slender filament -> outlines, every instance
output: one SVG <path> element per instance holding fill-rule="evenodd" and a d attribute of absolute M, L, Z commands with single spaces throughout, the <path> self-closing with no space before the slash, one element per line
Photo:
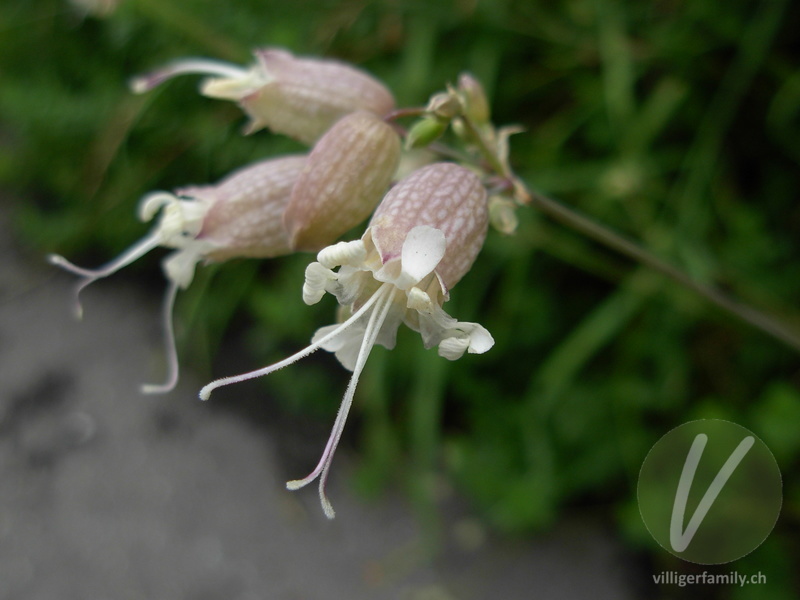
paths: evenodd
<path fill-rule="evenodd" d="M 134 93 L 144 93 L 156 87 L 165 81 L 179 75 L 186 74 L 198 74 L 234 78 L 239 78 L 247 75 L 248 71 L 239 67 L 224 62 L 205 59 L 187 59 L 172 64 L 147 74 L 130 79 L 129 86 Z"/>
<path fill-rule="evenodd" d="M 164 332 L 164 342 L 167 361 L 167 377 L 164 383 L 160 384 L 143 384 L 140 389 L 143 394 L 158 394 L 167 393 L 173 390 L 177 384 L 179 377 L 179 363 L 177 353 L 172 315 L 176 297 L 180 286 L 176 281 L 170 280 L 163 302 L 162 313 L 162 324 Z"/>
<path fill-rule="evenodd" d="M 216 380 L 208 384 L 201 389 L 199 394 L 200 400 L 207 400 L 214 389 L 228 385 L 267 375 L 291 364 L 311 354 L 342 333 L 352 325 L 369 310 L 381 297 L 387 293 L 388 284 L 383 284 L 360 309 L 333 331 L 290 357 L 266 367 L 249 372 Z"/>
<path fill-rule="evenodd" d="M 286 484 L 288 489 L 295 490 L 301 488 L 320 476 L 319 491 L 321 505 L 326 516 L 331 519 L 335 517 L 335 512 L 325 493 L 325 486 L 332 459 L 342 435 L 344 428 L 354 397 L 359 378 L 391 307 L 396 289 L 391 286 L 392 291 L 376 305 L 371 315 L 364 334 L 354 370 L 341 404 L 329 438 L 320 460 L 314 470 L 303 479 L 290 481 Z M 379 292 L 387 288 L 389 284 L 384 284 Z"/>
<path fill-rule="evenodd" d="M 121 255 L 105 265 L 95 270 L 85 269 L 75 265 L 60 255 L 52 254 L 47 257 L 49 262 L 85 279 L 75 287 L 75 312 L 78 319 L 82 318 L 83 310 L 78 296 L 82 290 L 96 280 L 107 277 L 136 260 L 160 245 L 162 239 L 156 232 L 145 237 L 125 251 Z"/>

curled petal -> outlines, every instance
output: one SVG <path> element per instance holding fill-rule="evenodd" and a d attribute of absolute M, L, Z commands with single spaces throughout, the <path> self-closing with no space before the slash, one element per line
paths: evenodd
<path fill-rule="evenodd" d="M 325 248 L 318 253 L 317 260 L 323 265 L 328 268 L 332 268 L 345 265 L 350 266 L 359 266 L 364 260 L 366 256 L 366 251 L 363 242 L 359 240 L 348 242 L 340 242 Z"/>
<path fill-rule="evenodd" d="M 494 340 L 489 332 L 483 327 L 476 323 L 458 321 L 449 315 L 442 309 L 434 303 L 432 312 L 428 314 L 419 313 L 418 328 L 426 348 L 430 348 L 436 345 L 440 345 L 440 356 L 454 360 L 460 357 L 464 351 L 475 354 L 485 353 L 494 345 Z M 441 343 L 452 338 L 453 341 L 447 341 L 442 349 Z M 410 326 L 414 325 L 406 321 Z"/>
<path fill-rule="evenodd" d="M 451 361 L 459 359 L 467 350 L 469 346 L 469 338 L 460 338 L 452 337 L 444 340 L 439 344 L 438 351 L 439 356 L 441 356 Z"/>
<path fill-rule="evenodd" d="M 303 299 L 305 304 L 310 305 L 318 303 L 326 292 L 329 282 L 336 280 L 336 275 L 329 269 L 318 262 L 313 262 L 308 265 L 305 272 L 305 282 L 303 288 Z"/>
<path fill-rule="evenodd" d="M 169 205 L 180 201 L 176 196 L 167 192 L 154 192 L 143 197 L 139 204 L 138 211 L 138 216 L 141 221 L 146 222 L 150 221 L 162 208 Z"/>

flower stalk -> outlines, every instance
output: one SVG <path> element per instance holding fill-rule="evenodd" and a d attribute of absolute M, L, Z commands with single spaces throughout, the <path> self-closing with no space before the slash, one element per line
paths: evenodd
<path fill-rule="evenodd" d="M 441 106 L 453 107 L 453 100 L 461 99 L 462 110 L 448 113 L 450 124 L 458 139 L 473 151 L 470 162 L 485 173 L 487 183 L 492 182 L 498 195 L 491 198 L 492 225 L 502 233 L 511 233 L 515 228 L 514 204 L 534 207 L 554 220 L 632 260 L 663 275 L 701 297 L 727 314 L 761 331 L 795 350 L 800 351 L 800 334 L 778 320 L 750 306 L 730 297 L 717 288 L 698 282 L 677 267 L 662 259 L 642 246 L 552 198 L 531 190 L 512 170 L 509 160 L 508 138 L 522 129 L 515 127 L 495 128 L 489 120 L 488 104 L 479 82 L 466 73 L 461 75 L 458 89 L 448 88 L 447 93 L 434 94 L 426 108 L 406 111 L 396 111 L 393 116 L 421 116 L 417 124 L 425 132 L 426 120 L 444 118 L 437 108 Z M 437 141 L 428 145 L 429 149 L 443 156 L 454 156 L 457 152 Z M 442 132 L 435 132 L 437 140 Z"/>

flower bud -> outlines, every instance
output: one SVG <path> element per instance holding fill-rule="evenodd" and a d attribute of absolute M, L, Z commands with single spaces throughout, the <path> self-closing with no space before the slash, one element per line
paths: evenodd
<path fill-rule="evenodd" d="M 386 191 L 398 167 L 401 147 L 399 137 L 392 127 L 371 113 L 359 111 L 342 118 L 315 145 L 293 190 L 283 220 L 292 248 L 303 251 L 315 251 L 333 242 L 344 233 L 367 218 Z"/>
<path fill-rule="evenodd" d="M 465 72 L 460 75 L 458 87 L 464 98 L 465 102 L 465 114 L 476 124 L 481 125 L 489 122 L 490 116 L 489 103 L 483 87 L 479 81 L 470 74 Z"/>
<path fill-rule="evenodd" d="M 441 119 L 448 121 L 462 114 L 463 108 L 461 101 L 453 90 L 446 93 L 437 93 L 431 97 L 425 110 L 430 114 Z"/>
<path fill-rule="evenodd" d="M 265 127 L 311 145 L 341 117 L 357 110 L 364 110 L 382 117 L 394 108 L 394 100 L 390 91 L 381 83 L 370 75 L 348 64 L 334 60 L 299 58 L 284 50 L 268 48 L 255 51 L 256 64 L 247 69 L 216 61 L 189 59 L 177 62 L 153 73 L 132 80 L 131 87 L 136 92 L 144 92 L 179 74 L 196 73 L 216 76 L 202 83 L 201 93 L 209 97 L 236 101 L 251 120 L 246 133 L 251 133 Z"/>
<path fill-rule="evenodd" d="M 442 136 L 449 126 L 449 122 L 436 117 L 426 116 L 417 121 L 410 129 L 406 137 L 405 148 L 410 149 L 425 147 L 435 141 Z"/>
<path fill-rule="evenodd" d="M 516 213 L 517 205 L 513 200 L 499 196 L 492 196 L 488 202 L 489 214 L 490 222 L 493 228 L 504 235 L 509 235 L 514 234 L 518 226 L 518 218 Z"/>

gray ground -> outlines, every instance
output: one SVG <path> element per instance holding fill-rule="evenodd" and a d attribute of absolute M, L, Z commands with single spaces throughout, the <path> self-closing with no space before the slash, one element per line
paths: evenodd
<path fill-rule="evenodd" d="M 75 322 L 70 313 L 72 278 L 47 267 L 39 257 L 19 256 L 5 235 L 0 242 L 0 456 L 0 600 L 108 600 L 369 599 L 448 600 L 584 598 L 622 600 L 633 597 L 629 559 L 616 541 L 590 523 L 568 522 L 535 541 L 526 544 L 494 541 L 474 521 L 453 515 L 448 524 L 448 550 L 436 560 L 425 560 L 419 551 L 423 533 L 401 496 L 370 504 L 355 497 L 347 487 L 347 454 L 340 452 L 329 490 L 339 516 L 329 523 L 320 512 L 314 488 L 292 493 L 282 487 L 287 474 L 277 459 L 274 438 L 242 417 L 212 409 L 195 399 L 201 383 L 185 373 L 180 389 L 165 397 L 141 397 L 137 388 L 158 366 L 157 300 L 125 286 L 123 273 L 86 294 L 84 322 Z"/>

